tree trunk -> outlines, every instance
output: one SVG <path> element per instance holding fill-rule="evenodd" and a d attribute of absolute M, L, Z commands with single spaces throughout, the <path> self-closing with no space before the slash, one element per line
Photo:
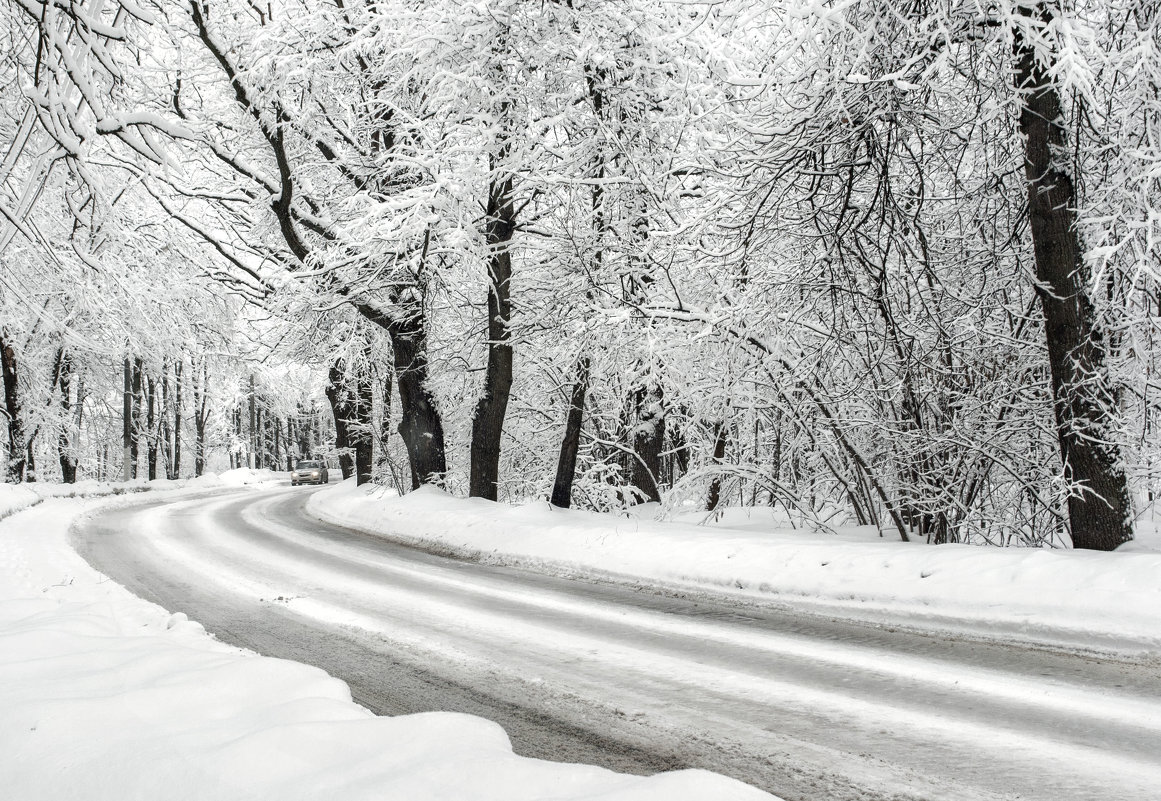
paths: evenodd
<path fill-rule="evenodd" d="M 1067 500 L 1073 547 L 1109 551 L 1133 538 L 1129 495 L 1119 448 L 1113 440 L 1114 393 L 1106 362 L 1106 342 L 1086 288 L 1091 275 L 1084 258 L 1075 217 L 1076 196 L 1065 151 L 1067 144 L 1059 92 L 1051 76 L 1051 53 L 1043 52 L 1038 60 L 1036 47 L 1017 26 L 1014 45 L 1016 86 L 1023 100 L 1019 124 L 1025 139 L 1025 170 L 1028 183 L 1028 202 L 1040 299 L 1044 315 L 1057 430 L 1065 477 L 1077 489 Z M 1040 2 L 1019 7 L 1019 12 L 1033 27 L 1050 26 L 1057 3 Z"/>
<path fill-rule="evenodd" d="M 168 361 L 163 367 L 161 380 L 162 396 L 160 407 L 162 458 L 166 478 L 172 481 L 175 477 L 173 463 L 173 432 L 169 412 L 171 404 L 170 381 L 170 371 Z"/>
<path fill-rule="evenodd" d="M 256 432 L 257 440 L 257 447 L 255 455 L 255 468 L 266 468 L 269 466 L 268 459 L 268 412 L 260 402 L 257 408 L 257 428 Z"/>
<path fill-rule="evenodd" d="M 412 478 L 412 490 L 425 483 L 441 481 L 447 469 L 442 419 L 425 385 L 427 376 L 426 338 L 420 310 L 416 310 L 409 316 L 390 324 L 394 364 L 401 405 L 401 418 L 398 429 L 408 454 Z"/>
<path fill-rule="evenodd" d="M 249 396 L 248 400 L 249 424 L 249 452 L 247 458 L 247 466 L 252 469 L 257 468 L 257 415 L 255 378 L 252 374 L 249 379 Z"/>
<path fill-rule="evenodd" d="M 133 462 L 132 453 L 133 431 L 132 396 L 132 366 L 130 358 L 126 355 L 123 366 L 123 399 L 123 480 L 127 482 L 131 479 Z"/>
<path fill-rule="evenodd" d="M 236 406 L 234 410 L 234 447 L 232 450 L 236 449 L 236 454 L 232 462 L 237 469 L 243 467 L 243 440 L 242 435 L 243 431 L 242 410 L 240 406 Z"/>
<path fill-rule="evenodd" d="M 0 372 L 2 372 L 4 395 L 4 412 L 7 419 L 8 448 L 5 469 L 5 482 L 14 484 L 23 481 L 25 475 L 27 447 L 20 404 L 17 355 L 5 332 L 0 334 Z"/>
<path fill-rule="evenodd" d="M 146 427 L 147 459 L 148 481 L 153 481 L 157 479 L 158 456 L 158 441 L 156 421 L 156 383 L 152 377 L 146 377 L 145 383 Z"/>
<path fill-rule="evenodd" d="M 724 421 L 718 426 L 712 458 L 715 465 L 722 465 L 725 456 L 728 436 L 728 428 Z M 721 502 L 721 475 L 719 473 L 714 475 L 710 485 L 706 506 L 706 511 L 715 511 Z"/>
<path fill-rule="evenodd" d="M 70 354 L 62 347 L 58 352 L 56 381 L 60 391 L 59 407 L 61 419 L 57 445 L 60 468 L 63 483 L 72 484 L 76 482 L 77 459 L 72 449 L 72 424 L 74 417 L 72 406 L 72 363 Z"/>
<path fill-rule="evenodd" d="M 293 470 L 296 456 L 295 450 L 297 443 L 296 438 L 295 425 L 293 417 L 288 417 L 287 421 L 286 442 L 286 468 L 289 472 Z"/>
<path fill-rule="evenodd" d="M 282 464 L 283 442 L 283 426 L 282 419 L 276 416 L 272 419 L 273 433 L 273 445 L 272 470 L 279 470 Z"/>
<path fill-rule="evenodd" d="M 365 361 L 361 363 L 354 380 L 354 402 L 352 410 L 352 423 L 348 431 L 348 436 L 354 451 L 354 462 L 357 485 L 362 485 L 370 482 L 373 474 L 373 387 L 369 363 Z"/>
<path fill-rule="evenodd" d="M 513 185 L 511 176 L 492 179 L 486 211 L 486 240 L 490 253 L 489 264 L 488 323 L 488 354 L 483 391 L 476 407 L 472 422 L 471 457 L 469 495 L 495 501 L 498 497 L 499 465 L 503 428 L 513 380 L 513 356 L 510 338 L 512 261 L 510 247 L 515 229 L 516 213 L 512 195 Z M 492 159 L 492 170 L 501 169 L 509 146 L 504 142 L 498 156 Z M 505 101 L 501 106 L 500 118 L 506 121 L 508 105 Z"/>
<path fill-rule="evenodd" d="M 140 448 L 140 441 L 142 433 L 141 419 L 142 403 L 142 383 L 143 359 L 135 358 L 133 369 L 132 400 L 132 439 L 131 446 L 132 468 L 132 476 L 135 480 L 138 476 Z"/>
<path fill-rule="evenodd" d="M 172 473 L 170 477 L 174 479 L 180 478 L 181 472 L 181 438 L 183 391 L 183 359 L 179 356 L 174 363 L 174 393 L 172 443 Z"/>
<path fill-rule="evenodd" d="M 632 483 L 645 497 L 647 501 L 660 502 L 661 498 L 658 480 L 661 469 L 661 455 L 664 443 L 665 418 L 662 392 L 659 386 L 655 385 L 647 389 L 643 388 L 637 391 L 636 403 L 638 408 L 637 419 L 633 437 L 633 450 L 636 457 L 632 463 Z"/>
<path fill-rule="evenodd" d="M 193 386 L 194 396 L 195 448 L 195 477 L 203 476 L 205 465 L 205 441 L 207 418 L 207 411 L 206 384 L 208 376 L 208 367 L 204 362 L 199 369 L 195 369 Z"/>
<path fill-rule="evenodd" d="M 391 408 L 393 388 L 393 374 L 387 370 L 380 380 L 382 403 L 380 408 L 379 429 L 378 435 L 379 441 L 379 463 L 385 467 L 390 464 L 388 447 L 390 442 L 391 424 Z"/>
<path fill-rule="evenodd" d="M 26 462 L 24 476 L 24 482 L 31 483 L 37 481 L 37 473 L 34 446 L 35 440 L 39 431 L 39 426 L 28 439 L 26 447 Z"/>
<path fill-rule="evenodd" d="M 566 426 L 560 449 L 557 469 L 550 501 L 552 505 L 563 508 L 570 508 L 571 499 L 583 421 L 584 406 L 590 377 L 590 363 L 588 357 L 581 357 L 577 363 L 576 379 L 572 391 L 570 405 L 566 420 Z"/>
<path fill-rule="evenodd" d="M 336 432 L 336 447 L 341 471 L 344 481 L 354 473 L 354 465 L 350 450 L 350 443 L 348 425 L 352 415 L 352 405 L 346 384 L 344 360 L 340 359 L 330 366 L 325 394 L 331 406 Z"/>

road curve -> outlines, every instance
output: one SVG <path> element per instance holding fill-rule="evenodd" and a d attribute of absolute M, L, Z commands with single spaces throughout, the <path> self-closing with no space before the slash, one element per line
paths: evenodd
<path fill-rule="evenodd" d="M 990 801 L 1005 799 L 1156 801 L 1161 795 L 1161 671 L 1153 664 L 895 631 L 772 607 L 744 606 L 725 600 L 675 598 L 630 585 L 580 581 L 452 560 L 309 518 L 304 509 L 310 489 L 238 492 L 104 510 L 80 521 L 72 532 L 76 548 L 94 567 L 142 597 L 199 621 L 220 639 L 264 654 L 314 664 L 349 683 L 357 702 L 382 715 L 445 709 L 481 715 L 503 724 L 520 754 L 562 761 L 588 762 L 638 774 L 694 766 L 730 775 L 792 801 L 919 799 Z"/>

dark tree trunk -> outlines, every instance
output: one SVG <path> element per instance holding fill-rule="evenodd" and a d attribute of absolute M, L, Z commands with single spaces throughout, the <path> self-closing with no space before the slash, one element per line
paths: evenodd
<path fill-rule="evenodd" d="M 570 508 L 583 421 L 584 406 L 590 377 L 590 363 L 588 357 L 581 357 L 577 363 L 576 379 L 572 391 L 563 439 L 561 444 L 557 468 L 550 503 L 557 507 Z"/>
<path fill-rule="evenodd" d="M 37 474 L 35 456 L 34 443 L 39 430 L 38 427 L 28 439 L 26 449 L 26 461 L 24 477 L 24 481 L 30 483 L 37 481 Z"/>
<path fill-rule="evenodd" d="M 175 478 L 173 463 L 173 431 L 169 412 L 171 404 L 170 379 L 170 370 L 168 362 L 163 365 L 161 380 L 162 397 L 160 407 L 160 438 L 162 445 L 162 460 L 165 472 L 165 477 L 170 480 Z"/>
<path fill-rule="evenodd" d="M 297 444 L 294 417 L 288 417 L 286 439 L 287 444 L 286 453 L 286 469 L 289 471 L 293 470 L 296 456 L 295 449 Z"/>
<path fill-rule="evenodd" d="M 253 461 L 253 468 L 258 469 L 264 467 L 264 453 L 265 449 L 264 434 L 264 411 L 260 403 L 256 402 L 255 417 Z"/>
<path fill-rule="evenodd" d="M 425 385 L 427 376 L 426 340 L 422 320 L 407 318 L 391 327 L 395 371 L 401 405 L 401 418 L 398 429 L 408 454 L 412 478 L 412 490 L 425 483 L 441 481 L 447 470 L 442 419 Z"/>
<path fill-rule="evenodd" d="M 72 406 L 72 382 L 73 368 L 70 354 L 62 348 L 58 349 L 56 379 L 60 392 L 59 404 L 61 419 L 57 445 L 58 455 L 63 483 L 71 484 L 76 482 L 77 460 L 72 448 L 72 424 L 74 417 Z M 78 392 L 78 405 L 80 400 Z"/>
<path fill-rule="evenodd" d="M 132 400 L 132 441 L 131 446 L 132 476 L 135 480 L 138 476 L 139 460 L 142 429 L 141 422 L 142 402 L 143 360 L 138 358 L 134 360 L 133 373 Z"/>
<path fill-rule="evenodd" d="M 235 447 L 238 449 L 234 460 L 236 469 L 243 467 L 243 454 L 242 437 L 243 429 L 242 410 L 240 406 L 236 406 L 234 410 Z"/>
<path fill-rule="evenodd" d="M 252 469 L 257 468 L 257 452 L 258 448 L 257 441 L 258 437 L 257 430 L 257 404 L 255 378 L 252 374 L 249 379 L 249 395 L 248 400 L 249 426 L 248 433 L 249 451 L 247 459 L 247 466 Z"/>
<path fill-rule="evenodd" d="M 204 362 L 200 368 L 195 370 L 193 386 L 194 396 L 195 452 L 195 477 L 203 476 L 205 465 L 205 440 L 207 420 L 207 408 L 206 385 L 208 378 L 208 367 Z"/>
<path fill-rule="evenodd" d="M 390 463 L 388 447 L 390 442 L 391 424 L 391 408 L 393 388 L 393 376 L 388 369 L 380 380 L 382 403 L 380 408 L 379 431 L 379 462 L 386 467 Z"/>
<path fill-rule="evenodd" d="M 642 493 L 648 501 L 660 502 L 661 498 L 658 480 L 661 470 L 661 456 L 664 444 L 665 418 L 663 404 L 663 395 L 660 387 L 656 385 L 648 389 L 643 388 L 638 390 L 636 400 L 638 410 L 633 442 L 633 450 L 636 457 L 632 463 L 632 483 Z"/>
<path fill-rule="evenodd" d="M 183 394 L 183 358 L 178 358 L 174 365 L 174 404 L 173 427 L 172 478 L 180 478 L 181 472 L 181 442 Z"/>
<path fill-rule="evenodd" d="M 486 240 L 489 248 L 488 339 L 488 354 L 483 391 L 475 410 L 472 423 L 471 457 L 469 495 L 497 501 L 502 433 L 513 380 L 513 356 L 510 338 L 512 261 L 510 247 L 515 229 L 516 213 L 512 195 L 513 189 L 511 176 L 492 180 L 486 211 Z M 492 170 L 502 167 L 508 148 L 505 143 L 498 158 L 492 160 Z M 502 103 L 501 120 L 507 117 L 507 103 Z"/>
<path fill-rule="evenodd" d="M 1060 95 L 1051 75 L 1046 51 L 1037 59 L 1036 47 L 1017 29 L 1014 47 L 1016 86 L 1023 99 L 1019 124 L 1025 139 L 1025 170 L 1028 183 L 1028 200 L 1040 300 L 1044 315 L 1059 445 L 1066 478 L 1080 490 L 1067 499 L 1073 547 L 1109 551 L 1133 538 L 1129 494 L 1119 449 L 1112 439 L 1115 396 L 1106 365 L 1107 344 L 1086 289 L 1091 275 L 1083 256 L 1075 215 L 1077 199 L 1068 164 Z M 1051 25 L 1057 3 L 1040 2 L 1019 7 L 1019 13 L 1038 27 Z"/>
<path fill-rule="evenodd" d="M 344 481 L 354 473 L 354 465 L 350 450 L 348 426 L 352 416 L 353 407 L 346 384 L 344 361 L 340 359 L 329 368 L 328 381 L 325 392 L 332 410 L 336 432 L 336 447 L 341 471 Z"/>
<path fill-rule="evenodd" d="M 279 470 L 282 463 L 283 446 L 282 419 L 278 417 L 274 417 L 272 421 L 273 431 L 273 446 L 272 469 Z"/>
<path fill-rule="evenodd" d="M 354 402 L 352 411 L 353 419 L 348 434 L 354 453 L 355 473 L 358 485 L 362 485 L 371 481 L 373 473 L 373 385 L 368 362 L 362 362 L 354 381 Z"/>
<path fill-rule="evenodd" d="M 728 430 L 726 425 L 723 421 L 718 427 L 712 458 L 715 465 L 721 465 L 724 459 L 727 445 Z M 713 511 L 719 506 L 721 499 L 721 488 L 722 482 L 720 473 L 715 474 L 710 484 L 706 507 L 706 511 Z"/>
<path fill-rule="evenodd" d="M 157 479 L 158 455 L 158 442 L 156 420 L 156 382 L 151 376 L 145 379 L 146 431 L 148 480 L 152 481 Z"/>
<path fill-rule="evenodd" d="M 123 481 L 130 480 L 133 474 L 133 462 L 132 453 L 133 431 L 132 386 L 132 364 L 130 359 L 127 355 L 124 360 L 123 371 Z"/>

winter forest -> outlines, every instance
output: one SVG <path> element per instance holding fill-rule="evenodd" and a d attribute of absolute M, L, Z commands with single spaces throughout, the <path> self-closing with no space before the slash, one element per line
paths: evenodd
<path fill-rule="evenodd" d="M 459 495 L 609 511 L 654 501 L 664 510 L 750 505 L 776 506 L 795 526 L 873 525 L 896 540 L 1111 549 L 1132 538 L 1133 522 L 1161 487 L 1161 284 L 1161 9 L 1154 0 L 5 0 L 0 5 L 0 341 L 7 482 L 196 475 L 213 464 L 287 469 L 301 456 L 336 458 L 344 474 L 406 490 L 434 482 Z"/>

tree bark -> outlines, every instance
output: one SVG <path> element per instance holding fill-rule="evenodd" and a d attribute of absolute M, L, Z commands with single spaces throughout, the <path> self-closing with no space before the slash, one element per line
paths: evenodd
<path fill-rule="evenodd" d="M 145 383 L 146 427 L 147 459 L 147 470 L 148 480 L 152 481 L 157 479 L 158 455 L 158 441 L 156 421 L 156 381 L 151 377 L 147 377 Z"/>
<path fill-rule="evenodd" d="M 170 376 L 170 368 L 167 360 L 163 365 L 161 376 L 160 431 L 160 440 L 162 447 L 162 462 L 166 478 L 170 480 L 174 479 L 173 462 L 173 431 L 169 412 L 171 405 Z"/>
<path fill-rule="evenodd" d="M 132 395 L 132 366 L 130 358 L 126 355 L 123 365 L 123 402 L 122 406 L 123 416 L 123 480 L 128 482 L 131 478 L 133 461 L 132 454 L 133 430 Z"/>
<path fill-rule="evenodd" d="M 243 431 L 242 412 L 241 406 L 235 406 L 234 411 L 234 443 L 231 450 L 236 452 L 232 458 L 232 465 L 236 468 L 241 468 L 243 465 L 243 440 L 242 435 Z"/>
<path fill-rule="evenodd" d="M 249 381 L 248 411 L 249 417 L 249 451 L 247 459 L 247 466 L 252 469 L 257 467 L 258 436 L 257 429 L 257 406 L 255 377 L 251 374 Z"/>
<path fill-rule="evenodd" d="M 469 495 L 495 501 L 498 497 L 499 465 L 503 428 L 513 380 L 513 354 L 510 340 L 512 259 L 510 248 L 515 229 L 516 211 L 513 200 L 513 183 L 510 174 L 492 178 L 486 210 L 486 240 L 490 254 L 489 263 L 488 324 L 488 354 L 483 391 L 475 409 L 472 425 Z M 492 170 L 503 169 L 509 145 L 504 141 L 500 153 L 491 160 Z M 505 122 L 509 113 L 507 101 L 501 103 L 500 119 Z"/>
<path fill-rule="evenodd" d="M 207 409 L 206 384 L 208 376 L 208 367 L 204 362 L 199 369 L 195 368 L 195 372 L 193 385 L 194 397 L 195 451 L 195 477 L 203 476 L 205 465 L 205 442 L 207 418 Z"/>
<path fill-rule="evenodd" d="M 560 449 L 557 469 L 550 501 L 552 505 L 562 508 L 570 508 L 583 421 L 584 406 L 590 377 L 590 363 L 588 357 L 581 357 L 577 363 L 576 379 L 573 387 L 565 429 Z"/>
<path fill-rule="evenodd" d="M 8 456 L 5 468 L 5 481 L 9 483 L 19 483 L 24 479 L 26 455 L 26 445 L 19 397 L 18 374 L 18 364 L 15 350 L 6 336 L 0 333 L 0 365 L 2 369 L 5 409 L 5 415 L 7 419 L 8 447 Z"/>
<path fill-rule="evenodd" d="M 427 376 L 426 339 L 423 326 L 409 318 L 392 325 L 393 358 L 401 405 L 401 418 L 398 429 L 408 454 L 412 477 L 412 490 L 425 483 L 441 481 L 447 469 L 442 419 L 425 385 Z"/>
<path fill-rule="evenodd" d="M 39 426 L 33 430 L 32 435 L 28 437 L 26 447 L 26 461 L 24 475 L 24 482 L 29 483 L 37 482 L 37 472 L 35 456 L 34 443 L 39 431 Z"/>
<path fill-rule="evenodd" d="M 297 444 L 295 425 L 293 417 L 288 417 L 287 421 L 286 442 L 286 469 L 289 471 L 293 470 L 296 457 L 296 448 Z"/>
<path fill-rule="evenodd" d="M 353 475 L 354 465 L 350 450 L 350 443 L 348 431 L 348 423 L 352 415 L 352 404 L 350 400 L 345 378 L 345 364 L 341 358 L 331 366 L 328 373 L 328 382 L 325 393 L 331 407 L 336 430 L 336 447 L 341 471 L 344 480 Z"/>
<path fill-rule="evenodd" d="M 391 410 L 393 387 L 393 375 L 390 370 L 386 370 L 380 380 L 382 403 L 380 409 L 379 430 L 378 434 L 380 447 L 379 462 L 385 467 L 390 464 L 388 447 L 390 442 L 391 424 Z"/>
<path fill-rule="evenodd" d="M 143 359 L 135 358 L 133 367 L 132 390 L 132 440 L 131 445 L 132 477 L 137 479 L 138 475 L 140 449 L 140 442 L 142 431 L 141 420 L 142 398 L 142 383 Z"/>
<path fill-rule="evenodd" d="M 172 472 L 171 478 L 176 479 L 181 476 L 181 439 L 183 392 L 183 359 L 179 357 L 174 364 L 174 404 L 173 427 Z"/>
<path fill-rule="evenodd" d="M 634 429 L 633 450 L 636 457 L 631 465 L 632 483 L 645 497 L 647 501 L 660 502 L 661 498 L 658 480 L 661 469 L 661 455 L 664 443 L 665 418 L 662 392 L 658 385 L 637 390 L 637 424 Z"/>
<path fill-rule="evenodd" d="M 58 455 L 63 483 L 71 484 L 76 482 L 77 460 L 72 448 L 72 424 L 74 417 L 72 406 L 72 382 L 73 368 L 70 354 L 63 347 L 58 350 L 56 382 L 60 392 L 59 406 L 61 419 L 57 445 Z"/>
<path fill-rule="evenodd" d="M 1028 183 L 1028 200 L 1040 301 L 1044 315 L 1058 439 L 1066 479 L 1077 489 L 1068 499 L 1068 514 L 1074 548 L 1111 550 L 1133 538 L 1129 494 L 1119 447 L 1113 442 L 1114 391 L 1108 374 L 1106 341 L 1087 290 L 1090 277 L 1076 225 L 1076 192 L 1065 160 L 1067 143 L 1059 91 L 1051 76 L 1051 52 L 1043 51 L 1038 59 L 1036 45 L 1017 27 L 1014 44 L 1016 88 L 1022 98 L 1020 127 L 1025 139 L 1025 171 Z M 1049 27 L 1059 6 L 1053 2 L 1038 2 L 1019 6 L 1019 12 L 1032 27 Z"/>
<path fill-rule="evenodd" d="M 370 364 L 364 361 L 360 363 L 354 382 L 354 402 L 352 412 L 352 422 L 348 433 L 354 452 L 354 465 L 357 485 L 362 485 L 370 482 L 373 474 L 373 385 L 370 372 Z"/>
<path fill-rule="evenodd" d="M 272 469 L 279 470 L 282 464 L 283 444 L 283 422 L 281 418 L 275 416 L 272 421 L 273 429 L 273 446 Z"/>
<path fill-rule="evenodd" d="M 712 458 L 715 465 L 722 465 L 725 456 L 728 436 L 728 428 L 724 421 L 718 426 Z M 715 511 L 719 505 L 721 500 L 721 487 L 722 483 L 720 474 L 716 474 L 711 481 L 706 506 L 706 511 Z"/>

